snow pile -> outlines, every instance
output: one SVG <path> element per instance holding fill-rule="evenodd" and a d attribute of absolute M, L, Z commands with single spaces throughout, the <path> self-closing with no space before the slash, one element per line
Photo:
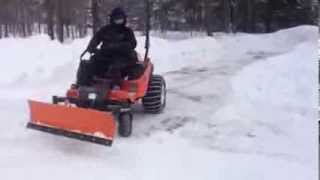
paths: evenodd
<path fill-rule="evenodd" d="M 219 34 L 214 38 L 200 37 L 176 41 L 158 38 L 152 38 L 151 56 L 156 67 L 156 72 L 165 76 L 168 86 L 168 104 L 165 113 L 158 115 L 144 114 L 140 106 L 135 107 L 135 116 L 133 137 L 126 139 L 117 137 L 112 149 L 31 131 L 26 131 L 24 127 L 28 119 L 28 110 L 26 106 L 26 99 L 32 97 L 38 99 L 50 100 L 50 95 L 58 94 L 62 95 L 69 84 L 73 81 L 80 53 L 87 45 L 89 38 L 82 39 L 63 45 L 50 41 L 44 36 L 38 36 L 28 39 L 12 39 L 0 40 L 1 57 L 6 60 L 0 68 L 1 75 L 0 80 L 0 114 L 6 119 L 0 128 L 0 165 L 2 169 L 1 179 L 40 179 L 45 176 L 49 179 L 95 179 L 107 177 L 114 180 L 129 179 L 137 180 L 162 179 L 218 179 L 229 180 L 233 179 L 256 180 L 264 179 L 317 180 L 317 159 L 316 91 L 317 85 L 317 27 L 303 26 L 271 34 L 251 35 L 246 34 L 228 35 Z M 138 51 L 143 53 L 144 37 L 138 37 L 139 44 Z"/>
<path fill-rule="evenodd" d="M 207 128 L 207 131 L 199 130 L 198 135 L 202 134 L 208 138 L 210 146 L 227 151 L 236 151 L 244 153 L 264 154 L 268 156 L 277 156 L 300 161 L 317 163 L 315 157 L 318 142 L 316 137 L 317 131 L 317 115 L 316 111 L 317 103 L 317 67 L 315 62 L 306 63 L 306 60 L 316 58 L 315 48 L 311 48 L 310 44 L 303 44 L 296 47 L 295 51 L 267 59 L 246 67 L 232 79 L 230 99 L 225 106 L 209 116 L 208 124 L 214 124 L 214 128 Z"/>
<path fill-rule="evenodd" d="M 1 51 L 2 65 L 0 71 L 7 76 L 1 76 L 0 79 L 1 84 L 8 83 L 14 81 L 22 82 L 25 80 L 31 79 L 34 80 L 43 78 L 48 77 L 55 67 L 63 65 L 68 61 L 72 60 L 74 55 L 79 52 L 81 47 L 77 47 L 75 42 L 71 47 L 70 45 L 62 46 L 56 41 L 50 42 L 48 37 L 44 35 L 36 36 L 26 39 L 20 39 L 17 43 L 17 40 L 13 38 L 1 40 L 0 47 Z M 78 48 L 80 49 L 75 52 L 74 50 Z"/>

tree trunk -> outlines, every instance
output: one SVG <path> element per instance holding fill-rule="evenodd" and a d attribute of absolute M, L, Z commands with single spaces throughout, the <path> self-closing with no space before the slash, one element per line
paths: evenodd
<path fill-rule="evenodd" d="M 40 13 L 42 12 L 38 12 L 37 19 L 38 17 L 38 24 L 37 22 L 38 28 L 38 33 L 41 34 L 42 33 L 41 26 L 41 17 Z"/>
<path fill-rule="evenodd" d="M 238 16 L 237 18 L 238 11 L 238 7 L 239 5 L 237 1 L 235 0 L 230 0 L 230 15 L 231 29 L 232 33 L 237 33 L 238 29 Z"/>
<path fill-rule="evenodd" d="M 74 39 L 76 38 L 75 33 L 75 27 L 73 26 L 71 26 L 71 38 Z"/>
<path fill-rule="evenodd" d="M 254 11 L 255 5 L 255 0 L 247 0 L 247 22 L 246 24 L 247 28 L 246 26 L 247 31 L 251 33 L 255 32 L 255 9 Z"/>
<path fill-rule="evenodd" d="M 22 35 L 23 37 L 27 37 L 27 32 L 26 23 L 23 22 L 21 25 Z"/>
<path fill-rule="evenodd" d="M 5 27 L 4 37 L 8 38 L 9 36 L 9 26 L 6 22 Z"/>
<path fill-rule="evenodd" d="M 267 6 L 267 11 L 265 21 L 266 30 L 268 33 L 272 31 L 272 27 L 273 15 L 273 7 L 272 2 L 273 1 L 269 0 Z"/>
<path fill-rule="evenodd" d="M 63 8 L 62 4 L 62 0 L 56 0 L 57 2 L 57 31 L 58 39 L 62 44 L 64 41 L 64 25 L 63 12 L 62 8 Z"/>
<path fill-rule="evenodd" d="M 230 33 L 232 32 L 232 28 L 231 13 L 232 13 L 230 0 L 223 0 L 224 12 L 224 20 L 225 32 Z"/>
<path fill-rule="evenodd" d="M 100 26 L 99 15 L 99 8 L 98 1 L 96 0 L 91 0 L 91 9 L 92 21 L 92 25 L 93 33 L 96 33 L 98 30 Z"/>
<path fill-rule="evenodd" d="M 55 39 L 54 28 L 54 8 L 55 10 L 54 4 L 54 0 L 46 0 L 45 3 L 46 10 L 47 16 L 46 22 L 47 26 L 47 31 L 49 32 L 47 32 L 51 40 L 54 40 Z"/>
<path fill-rule="evenodd" d="M 85 37 L 87 32 L 86 33 L 86 28 L 82 25 L 78 25 L 79 37 L 81 38 Z"/>
<path fill-rule="evenodd" d="M 38 33 L 41 34 L 42 33 L 41 28 L 41 24 L 39 20 L 38 25 Z"/>
<path fill-rule="evenodd" d="M 213 36 L 213 31 L 212 24 L 213 19 L 212 14 L 213 8 L 211 7 L 210 0 L 206 0 L 204 3 L 204 26 L 206 30 L 207 35 L 209 36 Z"/>
<path fill-rule="evenodd" d="M 18 8 L 19 12 L 17 12 L 17 16 L 18 16 L 21 23 L 20 22 L 21 30 L 19 34 L 22 33 L 22 37 L 27 37 L 28 32 L 27 31 L 27 25 L 26 23 L 27 19 L 26 8 L 26 4 L 25 0 L 20 0 L 20 2 L 17 8 Z"/>

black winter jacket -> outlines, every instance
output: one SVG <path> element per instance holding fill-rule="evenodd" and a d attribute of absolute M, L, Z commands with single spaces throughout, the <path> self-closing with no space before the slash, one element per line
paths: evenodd
<path fill-rule="evenodd" d="M 124 26 L 119 26 L 110 24 L 103 27 L 96 33 L 90 42 L 87 48 L 87 50 L 91 53 L 92 53 L 96 52 L 97 48 L 97 46 L 101 44 L 102 43 L 100 52 L 104 55 L 121 56 L 126 56 L 132 54 L 137 45 L 137 42 L 134 34 L 132 30 L 129 28 L 123 25 Z"/>

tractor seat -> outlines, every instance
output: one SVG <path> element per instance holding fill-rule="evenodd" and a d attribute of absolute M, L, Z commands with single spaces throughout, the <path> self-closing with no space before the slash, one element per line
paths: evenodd
<path fill-rule="evenodd" d="M 128 72 L 128 80 L 135 80 L 141 77 L 141 76 L 144 72 L 145 68 L 145 65 L 143 63 L 139 62 L 138 62 L 130 68 Z"/>

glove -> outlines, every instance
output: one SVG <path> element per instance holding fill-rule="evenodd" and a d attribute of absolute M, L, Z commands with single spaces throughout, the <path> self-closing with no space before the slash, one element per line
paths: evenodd
<path fill-rule="evenodd" d="M 91 53 L 89 52 L 87 52 L 83 54 L 82 59 L 85 60 L 90 60 L 91 56 Z"/>
<path fill-rule="evenodd" d="M 86 51 L 81 55 L 81 59 L 86 60 L 90 60 L 91 56 L 90 52 Z"/>

